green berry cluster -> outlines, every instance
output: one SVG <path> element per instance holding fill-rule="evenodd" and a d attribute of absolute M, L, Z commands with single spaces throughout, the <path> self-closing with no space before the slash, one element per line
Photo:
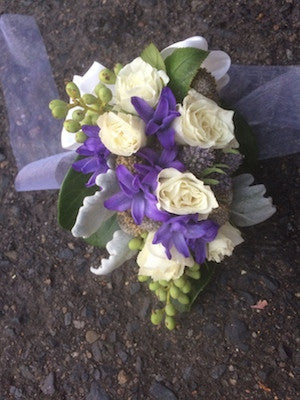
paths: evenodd
<path fill-rule="evenodd" d="M 148 282 L 148 286 L 151 291 L 154 292 L 160 302 L 165 303 L 164 307 L 153 311 L 151 317 L 151 322 L 155 325 L 159 325 L 163 320 L 167 329 L 172 330 L 176 327 L 175 317 L 177 311 L 174 305 L 175 301 L 177 301 L 183 305 L 187 305 L 191 302 L 189 295 L 192 289 L 191 279 L 200 279 L 200 265 L 196 263 L 190 268 L 186 268 L 185 272 L 179 279 L 167 281 L 165 280 L 153 281 L 150 277 L 139 275 L 137 279 L 141 282 Z"/>
<path fill-rule="evenodd" d="M 69 132 L 75 134 L 75 138 L 78 143 L 83 143 L 87 137 L 81 129 L 82 125 L 97 125 L 97 121 L 100 115 L 112 109 L 112 105 L 108 105 L 112 98 L 112 91 L 105 85 L 115 83 L 117 73 L 124 67 L 120 64 L 116 64 L 114 71 L 107 69 L 103 69 L 99 74 L 99 82 L 93 89 L 93 94 L 88 93 L 83 95 L 80 94 L 80 90 L 74 82 L 67 83 L 65 90 L 70 99 L 70 103 L 57 99 L 53 100 L 48 104 L 54 118 L 65 119 L 70 110 L 76 107 L 72 114 L 71 118 L 64 121 L 64 128 Z"/>

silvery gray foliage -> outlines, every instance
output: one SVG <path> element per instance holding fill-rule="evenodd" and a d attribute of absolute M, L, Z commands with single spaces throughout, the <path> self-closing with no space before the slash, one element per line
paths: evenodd
<path fill-rule="evenodd" d="M 97 275 L 102 275 L 110 273 L 114 270 L 122 265 L 126 261 L 134 257 L 137 253 L 137 251 L 130 250 L 128 246 L 129 242 L 133 237 L 121 230 L 114 231 L 113 239 L 107 243 L 106 248 L 110 256 L 101 260 L 101 265 L 95 268 L 93 267 L 90 268 L 91 272 Z"/>
<path fill-rule="evenodd" d="M 253 185 L 254 177 L 250 174 L 242 174 L 233 178 L 233 199 L 230 212 L 230 220 L 236 225 L 240 227 L 252 226 L 268 219 L 276 212 L 276 208 L 272 203 L 272 197 L 265 198 L 266 189 L 263 184 Z"/>

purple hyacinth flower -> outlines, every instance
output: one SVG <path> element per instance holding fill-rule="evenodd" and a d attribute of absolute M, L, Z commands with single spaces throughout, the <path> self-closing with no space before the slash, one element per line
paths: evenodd
<path fill-rule="evenodd" d="M 88 187 L 95 185 L 95 180 L 97 176 L 101 173 L 105 173 L 109 168 L 107 164 L 107 160 L 110 154 L 109 150 L 105 147 L 101 140 L 99 136 L 99 127 L 95 126 L 83 125 L 82 130 L 88 137 L 85 141 L 83 145 L 79 147 L 76 152 L 80 155 L 85 157 L 77 161 L 72 165 L 73 169 L 79 172 L 86 174 L 93 173 L 86 184 L 87 188 Z"/>
<path fill-rule="evenodd" d="M 143 99 L 135 96 L 131 98 L 131 103 L 135 108 L 139 116 L 143 119 L 146 124 L 146 135 L 149 136 L 156 134 L 159 141 L 164 148 L 169 149 L 175 145 L 175 130 L 170 126 L 173 120 L 181 114 L 176 109 L 176 100 L 174 95 L 170 88 L 166 87 L 162 89 L 157 106 L 155 110 Z"/>
<path fill-rule="evenodd" d="M 150 192 L 149 187 L 141 182 L 138 175 L 130 173 L 126 167 L 121 165 L 116 168 L 116 173 L 121 191 L 114 195 L 104 202 L 104 206 L 111 210 L 122 211 L 131 210 L 131 214 L 135 223 L 139 225 L 142 223 L 144 216 L 157 221 L 166 221 L 169 217 L 168 213 L 158 210 L 157 205 L 157 199 L 155 195 Z"/>
<path fill-rule="evenodd" d="M 164 149 L 161 153 L 157 152 L 150 148 L 144 148 L 138 151 L 137 155 L 145 160 L 149 164 L 135 164 L 136 171 L 141 175 L 142 183 L 147 184 L 151 187 L 152 190 L 155 190 L 157 186 L 157 177 L 160 171 L 165 168 L 174 168 L 182 172 L 185 168 L 183 164 L 178 160 L 176 158 L 178 151 L 177 147 L 175 146 L 171 149 Z"/>
<path fill-rule="evenodd" d="M 206 256 L 206 243 L 211 241 L 216 237 L 218 230 L 218 225 L 211 221 L 210 220 L 198 221 L 198 214 L 194 214 L 190 215 L 186 215 L 173 217 L 163 223 L 156 233 L 153 240 L 153 244 L 162 243 L 166 250 L 166 254 L 169 259 L 171 259 L 171 254 L 170 250 L 173 246 L 185 257 L 190 257 L 190 249 L 192 249 L 195 255 L 195 259 L 198 263 L 202 263 Z"/>

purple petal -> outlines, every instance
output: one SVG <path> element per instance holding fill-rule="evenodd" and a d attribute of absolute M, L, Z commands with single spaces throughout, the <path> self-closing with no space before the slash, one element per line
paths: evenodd
<path fill-rule="evenodd" d="M 135 192 L 133 189 L 132 183 L 134 177 L 124 165 L 121 165 L 116 168 L 116 174 L 118 178 L 120 187 L 126 194 L 130 196 L 131 195 Z"/>
<path fill-rule="evenodd" d="M 153 120 L 150 120 L 146 127 L 146 135 L 149 136 L 153 135 L 154 134 L 159 130 L 160 126 L 160 124 L 159 124 Z"/>
<path fill-rule="evenodd" d="M 140 195 L 135 196 L 132 200 L 131 209 L 131 213 L 135 223 L 138 225 L 140 225 L 141 224 L 145 214 L 145 200 L 142 193 L 138 194 Z"/>
<path fill-rule="evenodd" d="M 90 187 L 95 185 L 97 183 L 95 182 L 97 175 L 98 177 L 99 173 L 97 171 L 93 173 L 91 177 L 90 177 L 88 181 L 85 185 L 86 187 Z"/>
<path fill-rule="evenodd" d="M 88 136 L 90 137 L 99 138 L 99 134 L 100 128 L 97 126 L 87 125 L 83 125 L 82 127 L 82 131 Z"/>
<path fill-rule="evenodd" d="M 149 123 L 147 122 L 152 118 L 154 111 L 150 105 L 144 100 L 143 99 L 136 96 L 132 97 L 131 98 L 131 102 L 139 116 L 142 118 L 145 123 Z"/>
<path fill-rule="evenodd" d="M 76 171 L 81 172 L 84 167 L 87 162 L 87 158 L 86 157 L 82 159 L 77 161 L 72 164 L 72 168 Z"/>
<path fill-rule="evenodd" d="M 195 257 L 195 261 L 199 264 L 201 264 L 205 261 L 206 255 L 206 244 L 202 240 L 198 240 L 196 243 L 194 250 Z"/>
<path fill-rule="evenodd" d="M 179 232 L 173 234 L 173 239 L 174 245 L 178 251 L 180 253 L 186 257 L 188 257 L 190 256 L 190 252 L 183 234 Z"/>
<path fill-rule="evenodd" d="M 169 110 L 169 106 L 168 101 L 166 98 L 162 97 L 161 96 L 153 116 L 154 121 L 159 122 L 160 122 L 165 118 L 168 116 Z"/>
<path fill-rule="evenodd" d="M 105 201 L 104 200 L 104 205 L 107 209 L 121 211 L 125 211 L 131 208 L 131 199 L 127 197 L 124 193 L 120 192 L 111 197 Z"/>
<path fill-rule="evenodd" d="M 170 109 L 173 110 L 176 108 L 176 99 L 172 91 L 169 87 L 166 87 L 162 89 L 161 96 L 167 98 L 169 106 Z"/>
<path fill-rule="evenodd" d="M 167 221 L 169 218 L 169 214 L 165 212 L 158 210 L 158 209 L 155 203 L 151 202 L 147 202 L 146 208 L 145 209 L 145 213 L 147 217 L 156 221 L 162 221 L 160 222 Z"/>
<path fill-rule="evenodd" d="M 165 167 L 169 166 L 172 161 L 173 161 L 177 154 L 177 149 L 174 145 L 174 148 L 167 149 L 163 149 L 163 150 L 160 157 L 160 165 L 164 167 Z"/>
<path fill-rule="evenodd" d="M 153 149 L 146 147 L 138 151 L 137 155 L 143 158 L 147 161 L 152 165 L 158 160 L 158 156 L 156 152 Z"/>
<path fill-rule="evenodd" d="M 175 143 L 175 130 L 171 128 L 162 132 L 159 132 L 158 139 L 161 144 L 164 148 L 168 149 L 173 147 Z"/>

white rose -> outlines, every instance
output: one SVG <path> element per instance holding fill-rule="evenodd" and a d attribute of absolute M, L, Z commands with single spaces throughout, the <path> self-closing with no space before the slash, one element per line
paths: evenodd
<path fill-rule="evenodd" d="M 208 243 L 208 250 L 207 259 L 210 261 L 221 262 L 225 256 L 229 256 L 232 254 L 234 247 L 243 242 L 244 241 L 241 235 L 239 230 L 234 227 L 228 222 L 220 227 L 218 233 L 216 237 L 212 242 Z"/>
<path fill-rule="evenodd" d="M 172 213 L 179 215 L 194 214 L 194 213 L 205 214 L 209 214 L 213 209 L 218 207 L 218 203 L 211 188 L 198 179 L 190 172 L 183 173 L 173 168 L 168 168 L 161 171 L 158 176 L 158 185 L 156 190 L 156 194 L 158 199 L 158 204 L 160 208 Z"/>
<path fill-rule="evenodd" d="M 102 141 L 106 148 L 116 155 L 129 156 L 136 152 L 146 144 L 145 125 L 141 118 L 127 114 L 121 113 L 107 112 L 99 116 L 97 123 L 100 128 L 99 134 Z"/>
<path fill-rule="evenodd" d="M 130 113 L 137 114 L 135 109 L 131 103 L 131 97 L 136 96 L 140 97 L 146 101 L 152 108 L 157 104 L 162 88 L 170 81 L 167 75 L 163 70 L 158 70 L 147 63 L 140 57 L 138 57 L 121 69 L 117 76 L 115 84 L 115 97 L 114 99 L 117 105 L 121 107 L 121 109 Z"/>
<path fill-rule="evenodd" d="M 210 148 L 221 149 L 226 147 L 229 143 L 235 139 L 234 132 L 233 116 L 234 112 L 223 109 L 214 102 L 192 89 L 191 89 L 183 100 L 183 104 L 178 106 L 178 111 L 180 112 L 181 116 L 174 121 L 174 126 L 176 133 L 175 140 L 181 144 L 188 144 L 191 146 L 199 146 L 203 148 Z"/>
<path fill-rule="evenodd" d="M 184 272 L 185 266 L 191 267 L 194 265 L 194 261 L 192 257 L 185 258 L 184 256 L 177 251 L 175 247 L 172 247 L 170 251 L 172 258 L 169 260 L 166 255 L 165 248 L 161 243 L 157 244 L 152 244 L 155 232 L 150 232 L 147 237 L 143 248 L 137 258 L 137 263 L 139 266 L 139 275 L 150 276 L 154 281 L 161 280 L 165 280 L 178 279 Z"/>

